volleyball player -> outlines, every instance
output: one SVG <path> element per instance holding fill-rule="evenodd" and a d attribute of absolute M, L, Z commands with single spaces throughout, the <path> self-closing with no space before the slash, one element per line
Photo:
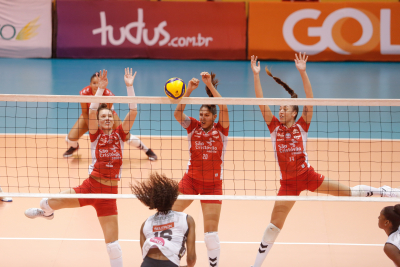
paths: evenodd
<path fill-rule="evenodd" d="M 399 230 L 400 222 L 400 204 L 396 204 L 395 206 L 388 206 L 382 209 L 378 218 L 378 225 L 380 229 L 384 230 L 388 237 L 388 238 L 384 246 L 384 251 L 387 256 L 394 262 L 395 266 L 400 267 L 400 228 Z"/>
<path fill-rule="evenodd" d="M 10 197 L 0 197 L 0 200 L 4 202 L 12 202 L 12 198 Z M 3 192 L 1 186 L 0 189 L 0 193 L 2 193 Z"/>
<path fill-rule="evenodd" d="M 187 267 L 193 267 L 196 261 L 195 242 L 195 222 L 191 216 L 181 212 L 172 211 L 172 207 L 179 194 L 179 188 L 178 183 L 166 177 L 157 173 L 152 173 L 148 181 L 139 183 L 138 185 L 131 186 L 132 191 L 143 204 L 147 206 L 150 210 L 156 209 L 157 213 L 149 217 L 142 225 L 140 231 L 140 245 L 142 249 L 143 262 L 141 267 L 175 267 L 180 266 L 180 261 L 186 251 L 185 245 L 187 242 Z"/>
<path fill-rule="evenodd" d="M 306 144 L 308 132 L 313 113 L 313 106 L 304 106 L 301 117 L 296 122 L 296 118 L 298 114 L 298 106 L 286 105 L 280 106 L 279 113 L 279 119 L 274 116 L 267 105 L 260 105 L 259 107 L 266 123 L 270 131 L 276 158 L 280 167 L 281 175 L 280 183 L 281 185 L 277 196 L 298 196 L 301 192 L 305 190 L 337 196 L 365 196 L 380 195 L 384 197 L 400 197 L 400 190 L 391 188 L 387 186 L 376 188 L 364 185 L 359 185 L 351 188 L 336 181 L 328 179 L 324 175 L 317 173 L 309 163 L 306 151 Z M 283 226 L 287 216 L 294 205 L 295 201 L 276 201 L 271 216 L 271 220 L 264 233 L 254 265 L 254 267 L 260 267 L 265 259 Z M 305 92 L 307 98 L 313 98 L 313 94 L 312 87 L 306 72 L 306 64 L 308 57 L 305 53 L 300 53 L 295 55 L 295 65 L 299 72 L 302 79 Z M 263 94 L 259 76 L 260 68 L 260 62 L 257 63 L 257 57 L 251 56 L 251 66 L 254 76 L 255 93 L 257 98 L 263 98 Z M 286 84 L 276 77 L 273 76 L 266 67 L 267 73 L 289 93 L 293 98 L 297 98 L 297 94 Z"/>
<path fill-rule="evenodd" d="M 217 116 L 217 109 L 215 105 L 202 105 L 199 112 L 199 120 L 188 116 L 183 113 L 186 105 L 182 104 L 178 104 L 174 113 L 175 118 L 188 133 L 189 151 L 190 157 L 187 170 L 179 184 L 179 190 L 181 194 L 199 195 L 222 195 L 223 162 L 227 144 L 227 140 L 229 129 L 229 120 L 228 109 L 226 105 L 219 105 L 219 122 L 215 123 Z M 214 267 L 218 266 L 220 254 L 220 244 L 218 234 L 218 227 L 220 216 L 222 201 L 216 200 L 201 200 L 201 205 L 203 213 L 204 225 L 204 239 L 207 249 L 208 257 L 210 266 Z M 213 73 L 201 72 L 202 80 L 206 85 L 206 92 L 211 97 L 222 97 L 216 89 L 218 82 Z M 173 210 L 183 212 L 194 200 L 177 200 L 173 206 Z M 199 83 L 198 79 L 193 78 L 188 85 L 188 89 L 185 95 L 187 98 L 198 87 Z"/>
<path fill-rule="evenodd" d="M 77 151 L 79 148 L 78 140 L 88 131 L 89 119 L 89 111 L 90 103 L 81 103 L 82 113 L 66 137 L 66 141 L 69 147 L 69 149 L 62 155 L 65 157 L 71 157 L 75 151 Z M 127 142 L 129 145 L 144 151 L 150 160 L 157 160 L 157 156 L 151 149 L 147 148 L 145 144 L 143 144 L 139 138 L 133 135 L 128 134 L 127 138 Z M 80 95 L 85 95 L 92 96 L 96 95 L 98 86 L 99 80 L 97 73 L 92 75 L 90 82 L 90 85 L 84 88 L 80 91 Z M 113 111 L 114 123 L 113 129 L 116 129 L 121 123 L 121 121 L 114 109 L 112 102 L 106 105 Z M 103 93 L 103 96 L 115 96 L 110 90 L 106 88 Z"/>
<path fill-rule="evenodd" d="M 91 103 L 89 113 L 89 132 L 91 143 L 92 159 L 92 163 L 89 167 L 89 178 L 84 181 L 81 185 L 72 189 L 62 192 L 62 194 L 84 194 L 91 193 L 118 194 L 118 182 L 121 177 L 122 158 L 123 152 L 124 142 L 135 120 L 137 113 L 137 104 L 133 103 L 129 103 L 129 111 L 124 120 L 116 129 L 113 129 L 114 119 L 112 110 L 105 104 Z M 30 219 L 43 218 L 50 220 L 54 218 L 54 211 L 65 208 L 75 208 L 90 205 L 94 207 L 104 234 L 107 251 L 109 255 L 111 267 L 122 267 L 122 255 L 121 248 L 118 242 L 118 215 L 116 199 L 85 199 L 43 198 L 40 203 L 40 209 L 35 208 L 27 209 L 24 214 Z M 124 78 L 127 88 L 127 92 L 128 96 L 135 96 L 133 84 L 136 73 L 132 76 L 132 69 L 126 68 Z M 96 96 L 102 96 L 105 89 L 108 83 L 107 72 L 103 70 L 98 77 L 99 81 Z"/>

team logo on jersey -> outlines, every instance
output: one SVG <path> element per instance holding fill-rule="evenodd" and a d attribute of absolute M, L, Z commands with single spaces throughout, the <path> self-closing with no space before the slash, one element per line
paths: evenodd
<path fill-rule="evenodd" d="M 291 134 L 290 133 L 286 133 L 285 135 L 286 139 L 290 139 L 291 138 Z"/>
<path fill-rule="evenodd" d="M 159 237 L 154 237 L 150 239 L 150 242 L 156 243 L 157 244 L 163 246 L 165 245 L 165 242 L 163 238 Z"/>
<path fill-rule="evenodd" d="M 293 134 L 296 134 L 300 132 L 296 129 L 294 129 L 293 132 Z"/>
<path fill-rule="evenodd" d="M 302 137 L 300 135 L 296 135 L 293 137 L 297 140 L 298 140 Z"/>
<path fill-rule="evenodd" d="M 157 232 L 167 230 L 174 227 L 174 222 L 172 222 L 170 223 L 161 225 L 157 225 L 153 226 L 153 232 Z"/>
<path fill-rule="evenodd" d="M 218 131 L 214 130 L 212 131 L 212 135 L 218 135 Z"/>
<path fill-rule="evenodd" d="M 108 149 L 99 149 L 99 152 L 102 153 L 108 153 Z"/>
<path fill-rule="evenodd" d="M 283 139 L 284 135 L 283 133 L 279 133 L 278 131 L 277 136 L 278 137 L 282 137 Z"/>

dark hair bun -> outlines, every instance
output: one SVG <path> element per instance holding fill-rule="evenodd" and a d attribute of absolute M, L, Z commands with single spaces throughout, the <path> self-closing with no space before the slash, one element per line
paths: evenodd
<path fill-rule="evenodd" d="M 399 216 L 400 216 L 400 204 L 396 204 L 393 209 L 394 213 Z"/>

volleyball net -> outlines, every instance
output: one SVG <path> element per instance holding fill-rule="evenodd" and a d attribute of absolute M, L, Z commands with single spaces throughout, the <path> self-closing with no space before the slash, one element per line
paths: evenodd
<path fill-rule="evenodd" d="M 130 184 L 146 180 L 151 172 L 159 172 L 177 181 L 181 180 L 187 169 L 189 154 L 189 148 L 186 130 L 173 118 L 177 102 L 173 104 L 167 97 L 103 97 L 71 96 L 21 95 L 0 95 L 0 185 L 4 191 L 0 196 L 26 197 L 101 198 L 136 198 L 130 191 Z M 289 200 L 368 201 L 393 201 L 393 198 L 371 198 L 337 197 L 305 191 L 298 197 L 278 197 L 277 193 L 280 187 L 280 170 L 275 155 L 268 127 L 263 118 L 258 105 L 269 105 L 273 114 L 278 117 L 279 105 L 299 105 L 299 119 L 304 105 L 314 105 L 313 118 L 308 132 L 307 151 L 308 161 L 316 172 L 350 187 L 361 184 L 377 187 L 387 185 L 396 188 L 400 186 L 400 100 L 342 99 L 265 99 L 243 98 L 182 98 L 180 103 L 187 104 L 184 113 L 198 120 L 200 105 L 205 104 L 228 104 L 230 124 L 228 142 L 224 158 L 223 175 L 223 196 L 197 195 L 180 195 L 179 199 Z M 68 159 L 62 157 L 68 147 L 64 139 L 82 113 L 80 104 L 92 102 L 114 103 L 114 109 L 122 121 L 129 110 L 127 103 L 138 103 L 138 114 L 130 133 L 136 136 L 159 156 L 157 161 L 149 161 L 143 152 L 125 144 L 121 178 L 118 195 L 96 194 L 80 194 L 74 195 L 60 194 L 58 193 L 80 185 L 88 176 L 88 168 L 92 161 L 90 147 L 90 141 L 87 133 L 80 139 L 78 152 Z"/>

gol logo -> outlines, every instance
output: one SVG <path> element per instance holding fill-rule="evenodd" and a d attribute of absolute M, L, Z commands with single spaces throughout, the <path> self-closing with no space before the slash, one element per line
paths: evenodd
<path fill-rule="evenodd" d="M 380 15 L 381 21 L 373 14 L 366 10 L 351 8 L 343 8 L 335 11 L 328 15 L 320 27 L 308 27 L 308 37 L 320 37 L 320 41 L 312 45 L 306 45 L 298 41 L 295 37 L 293 31 L 295 25 L 300 21 L 304 19 L 318 19 L 321 13 L 321 10 L 311 9 L 301 9 L 289 15 L 283 25 L 283 35 L 286 42 L 294 51 L 304 51 L 311 55 L 317 54 L 328 48 L 337 53 L 345 55 L 366 53 L 374 49 L 381 42 L 381 54 L 400 54 L 400 45 L 392 45 L 390 39 L 390 23 L 391 9 L 381 9 Z M 362 26 L 362 34 L 358 41 L 351 43 L 347 42 L 342 36 L 341 31 L 344 23 L 350 18 L 354 19 Z"/>
<path fill-rule="evenodd" d="M 17 33 L 16 28 L 12 25 L 10 24 L 0 25 L 0 39 L 6 40 L 10 40 L 14 38 L 16 34 L 17 35 L 15 39 L 21 41 L 28 40 L 32 38 L 38 34 L 37 30 L 40 26 L 41 25 L 37 23 L 40 17 L 37 17 L 37 18 L 31 21 L 20 30 L 18 34 L 15 33 Z"/>

